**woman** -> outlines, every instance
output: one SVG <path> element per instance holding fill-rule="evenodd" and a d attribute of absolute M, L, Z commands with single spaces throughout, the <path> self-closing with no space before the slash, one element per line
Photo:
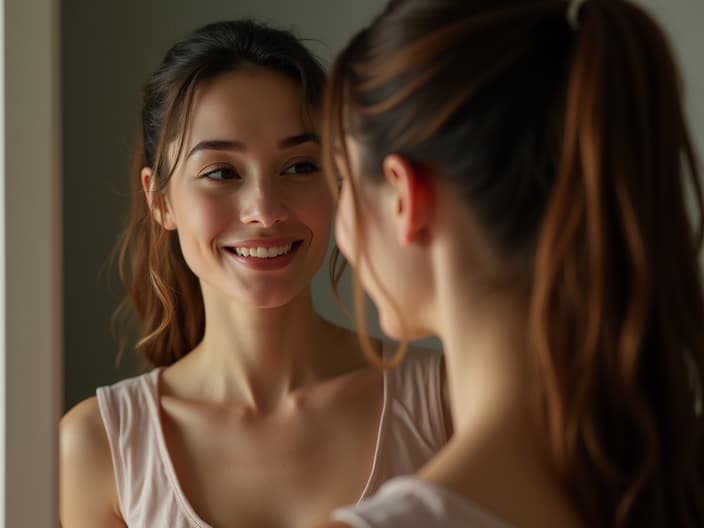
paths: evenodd
<path fill-rule="evenodd" d="M 415 477 L 393 479 L 368 501 L 334 512 L 332 526 L 428 528 L 437 527 L 704 527 L 704 469 L 701 372 L 704 367 L 704 297 L 697 257 L 702 241 L 702 191 L 694 155 L 684 121 L 678 73 L 668 45 L 658 25 L 639 8 L 624 0 L 408 0 L 391 2 L 383 14 L 354 38 L 334 63 L 324 113 L 324 158 L 343 178 L 336 223 L 339 247 L 357 269 L 361 283 L 378 306 L 384 331 L 399 339 L 435 334 L 444 342 L 455 436 Z M 698 215 L 696 230 L 686 213 L 689 190 Z"/>
<path fill-rule="evenodd" d="M 61 516 L 63 528 L 108 526 L 153 527 L 229 526 L 298 527 L 322 520 L 329 509 L 369 496 L 386 478 L 417 470 L 447 439 L 440 398 L 441 356 L 437 353 L 416 354 L 397 371 L 383 375 L 366 365 L 353 333 L 324 321 L 313 309 L 309 283 L 326 255 L 334 203 L 321 170 L 317 120 L 325 76 L 319 64 L 293 35 L 247 21 L 209 24 L 174 45 L 144 89 L 141 136 L 133 182 L 136 192 L 132 215 L 121 250 L 127 290 L 141 327 L 138 349 L 156 369 L 144 375 L 98 390 L 97 396 L 79 404 L 64 417 L 61 428 Z M 375 354 L 387 347 L 375 341 Z"/>

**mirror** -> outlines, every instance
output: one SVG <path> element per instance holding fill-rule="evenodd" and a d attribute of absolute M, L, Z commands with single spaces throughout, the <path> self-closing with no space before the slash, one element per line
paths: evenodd
<path fill-rule="evenodd" d="M 177 38 L 208 22 L 243 17 L 250 17 L 295 30 L 298 35 L 307 39 L 312 50 L 327 64 L 355 31 L 372 18 L 385 4 L 385 0 L 306 0 L 288 1 L 266 0 L 215 0 L 199 3 L 182 0 L 162 0 L 97 3 L 86 0 L 68 0 L 61 3 L 64 196 L 64 227 L 65 409 L 93 394 L 97 386 L 108 384 L 134 373 L 136 365 L 133 353 L 126 352 L 118 365 L 116 359 L 119 346 L 110 330 L 111 315 L 120 299 L 115 270 L 110 264 L 110 256 L 124 222 L 128 204 L 128 176 L 133 145 L 137 134 L 141 85 L 155 67 L 165 51 Z M 698 25 L 702 18 L 692 12 L 702 8 L 686 0 L 669 1 L 641 0 L 663 23 L 670 35 L 684 72 L 690 124 L 699 153 L 704 153 L 704 68 L 699 55 L 702 45 L 702 34 Z M 316 303 L 320 311 L 335 321 L 350 325 L 330 292 L 324 267 L 314 281 Z"/>
<path fill-rule="evenodd" d="M 186 0 L 164 0 L 97 3 L 86 0 L 67 0 L 61 4 L 64 195 L 64 225 L 65 409 L 94 394 L 95 388 L 134 374 L 138 364 L 128 347 L 117 364 L 116 359 L 120 347 L 111 330 L 111 316 L 120 299 L 119 281 L 110 257 L 125 222 L 129 204 L 128 180 L 133 146 L 137 137 L 142 84 L 154 70 L 168 48 L 180 37 L 209 22 L 246 17 L 293 29 L 326 66 L 354 32 L 370 20 L 386 3 L 382 0 L 335 1 L 323 0 L 302 0 L 294 1 L 258 0 L 193 2 Z M 327 278 L 327 269 L 325 265 L 314 281 L 315 302 L 319 311 L 339 323 L 350 325 L 334 299 Z"/>

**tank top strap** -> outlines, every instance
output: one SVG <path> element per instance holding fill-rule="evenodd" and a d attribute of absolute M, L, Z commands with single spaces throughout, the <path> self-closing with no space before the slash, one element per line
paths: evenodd
<path fill-rule="evenodd" d="M 119 382 L 111 386 L 98 388 L 96 392 L 97 399 L 110 447 L 120 508 L 129 525 L 130 512 L 143 510 L 145 500 L 152 501 L 159 492 L 160 483 L 167 483 L 162 469 L 160 447 L 157 435 L 159 425 L 158 416 L 157 388 L 159 369 L 155 369 L 145 374 Z"/>

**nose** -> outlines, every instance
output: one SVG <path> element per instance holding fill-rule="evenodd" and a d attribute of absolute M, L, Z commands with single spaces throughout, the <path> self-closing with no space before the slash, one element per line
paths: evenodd
<path fill-rule="evenodd" d="M 288 217 L 288 211 L 275 182 L 266 181 L 250 181 L 244 192 L 242 208 L 240 209 L 242 223 L 258 225 L 267 228 L 286 220 Z"/>

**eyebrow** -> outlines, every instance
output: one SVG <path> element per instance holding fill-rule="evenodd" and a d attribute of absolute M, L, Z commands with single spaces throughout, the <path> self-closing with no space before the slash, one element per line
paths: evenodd
<path fill-rule="evenodd" d="M 208 150 L 225 151 L 244 151 L 248 148 L 245 143 L 239 141 L 227 140 L 205 140 L 196 144 L 188 153 L 187 158 L 189 158 L 198 151 Z M 288 137 L 281 140 L 278 144 L 279 149 L 286 149 L 294 147 L 304 143 L 312 142 L 320 144 L 320 138 L 317 134 L 311 133 L 303 133 L 297 135 Z"/>

